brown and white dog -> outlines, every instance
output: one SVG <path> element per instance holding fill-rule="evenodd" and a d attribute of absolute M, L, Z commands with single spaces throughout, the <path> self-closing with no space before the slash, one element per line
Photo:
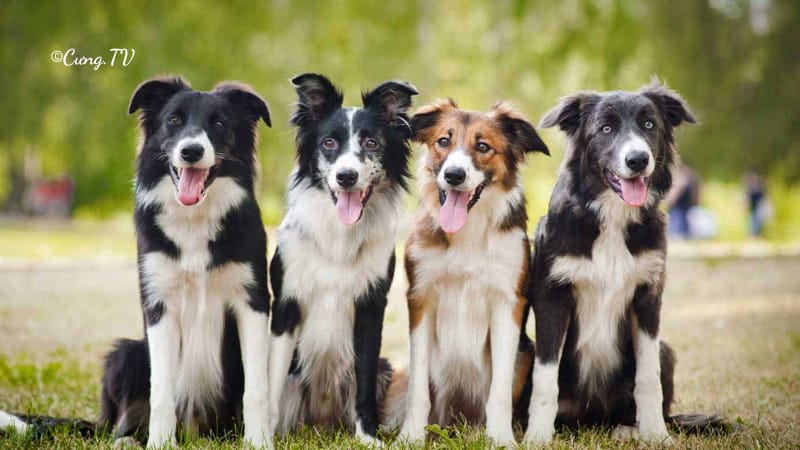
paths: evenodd
<path fill-rule="evenodd" d="M 400 439 L 412 442 L 424 439 L 426 424 L 448 425 L 462 418 L 473 424 L 486 424 L 487 435 L 499 445 L 515 444 L 512 428 L 512 396 L 520 393 L 531 357 L 523 351 L 517 356 L 522 318 L 526 305 L 525 293 L 530 251 L 526 234 L 527 212 L 519 173 L 527 152 L 538 151 L 549 154 L 547 148 L 529 122 L 507 104 L 499 102 L 485 114 L 462 110 L 450 99 L 422 107 L 411 120 L 415 140 L 427 148 L 418 172 L 422 208 L 405 250 L 405 266 L 409 281 L 408 306 L 410 325 L 410 361 L 406 399 L 388 407 L 404 419 Z M 396 377 L 388 395 L 397 395 L 406 380 Z M 516 376 L 515 365 L 517 358 L 524 369 Z"/>

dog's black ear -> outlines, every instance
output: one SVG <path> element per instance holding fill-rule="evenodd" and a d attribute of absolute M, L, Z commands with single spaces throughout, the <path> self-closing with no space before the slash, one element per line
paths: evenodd
<path fill-rule="evenodd" d="M 271 127 L 271 121 L 269 109 L 266 102 L 248 85 L 236 82 L 222 82 L 215 87 L 213 92 L 222 95 L 234 106 L 243 110 L 250 121 L 255 122 L 260 119 L 264 121 L 267 126 Z"/>
<path fill-rule="evenodd" d="M 159 112 L 169 99 L 177 93 L 183 90 L 190 89 L 189 83 L 182 78 L 178 76 L 176 77 L 165 77 L 155 78 L 144 82 L 139 85 L 134 92 L 130 100 L 128 108 L 128 115 L 140 109 L 146 112 Z"/>
<path fill-rule="evenodd" d="M 438 100 L 430 104 L 422 106 L 411 118 L 411 125 L 413 132 L 412 139 L 421 143 L 427 142 L 430 130 L 439 120 L 442 115 L 458 108 L 454 100 L 450 98 Z"/>
<path fill-rule="evenodd" d="M 291 118 L 292 125 L 301 126 L 318 121 L 342 106 L 343 98 L 343 94 L 323 75 L 311 73 L 305 73 L 292 78 L 291 82 L 295 89 L 298 95 L 298 108 Z"/>
<path fill-rule="evenodd" d="M 549 151 L 546 145 L 535 130 L 533 126 L 522 114 L 517 111 L 507 102 L 498 102 L 493 106 L 489 112 L 489 116 L 492 117 L 500 123 L 503 132 L 509 141 L 511 148 L 520 152 L 520 155 L 530 152 L 541 152 L 549 156 Z"/>
<path fill-rule="evenodd" d="M 669 89 L 656 78 L 654 78 L 650 85 L 643 87 L 639 93 L 650 99 L 659 109 L 665 122 L 672 127 L 676 127 L 684 122 L 691 123 L 696 123 L 696 120 L 689 110 L 688 106 L 678 93 Z"/>
<path fill-rule="evenodd" d="M 408 131 L 410 136 L 411 130 L 406 114 L 411 105 L 412 101 L 411 97 L 418 94 L 417 90 L 412 84 L 402 81 L 388 81 L 381 84 L 371 91 L 362 93 L 362 103 L 365 108 L 374 108 L 379 110 L 385 121 L 391 125 L 405 127 Z"/>
<path fill-rule="evenodd" d="M 564 131 L 569 135 L 574 134 L 580 126 L 584 114 L 593 104 L 598 95 L 591 92 L 581 92 L 562 98 L 559 104 L 544 115 L 539 124 L 540 128 L 549 128 L 558 125 L 560 129 Z"/>

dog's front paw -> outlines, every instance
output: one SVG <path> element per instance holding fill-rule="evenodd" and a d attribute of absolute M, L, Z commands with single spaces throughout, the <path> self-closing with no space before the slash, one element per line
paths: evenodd
<path fill-rule="evenodd" d="M 523 439 L 522 444 L 524 448 L 530 448 L 544 446 L 549 444 L 552 442 L 554 434 L 554 428 L 550 430 L 533 430 L 529 429 L 526 433 Z"/>
<path fill-rule="evenodd" d="M 512 432 L 496 435 L 494 435 L 487 433 L 487 435 L 494 445 L 500 448 L 513 449 L 517 448 L 517 443 Z"/>
<path fill-rule="evenodd" d="M 666 429 L 662 430 L 644 431 L 640 429 L 639 434 L 638 440 L 651 444 L 657 444 L 665 446 L 671 446 L 674 442 L 672 438 Z"/>
<path fill-rule="evenodd" d="M 411 445 L 424 444 L 426 433 L 424 425 L 409 424 L 407 422 L 402 428 L 397 438 L 397 442 Z"/>
<path fill-rule="evenodd" d="M 171 433 L 167 434 L 155 433 L 151 433 L 148 439 L 146 447 L 149 450 L 159 450 L 173 448 L 177 448 L 177 442 L 175 436 Z"/>
<path fill-rule="evenodd" d="M 270 435 L 263 431 L 257 432 L 248 432 L 246 428 L 243 440 L 246 447 L 258 449 L 265 449 L 269 450 L 273 449 L 273 441 Z"/>
<path fill-rule="evenodd" d="M 647 432 L 643 432 L 640 427 L 634 426 L 618 425 L 611 433 L 612 438 L 618 440 L 636 440 L 652 444 L 660 444 L 668 446 L 672 444 L 673 440 L 666 429 L 662 430 L 654 430 Z"/>
<path fill-rule="evenodd" d="M 506 426 L 497 426 L 490 423 L 487 423 L 486 433 L 488 438 L 498 447 L 504 447 L 508 449 L 516 448 L 517 444 L 513 434 L 513 431 L 510 425 Z"/>

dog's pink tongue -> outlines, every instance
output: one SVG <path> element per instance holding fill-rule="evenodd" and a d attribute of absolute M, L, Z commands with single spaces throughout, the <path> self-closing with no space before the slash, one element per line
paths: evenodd
<path fill-rule="evenodd" d="M 351 225 L 357 222 L 361 216 L 363 206 L 361 196 L 361 192 L 339 192 L 336 203 L 339 220 L 346 225 Z"/>
<path fill-rule="evenodd" d="M 621 178 L 620 179 L 622 191 L 622 195 L 624 202 L 630 206 L 638 207 L 642 205 L 646 202 L 647 192 L 647 186 L 645 185 L 643 177 L 635 177 L 627 179 Z"/>
<path fill-rule="evenodd" d="M 188 168 L 184 168 L 178 183 L 178 199 L 183 205 L 188 206 L 196 204 L 200 199 L 204 188 L 205 178 L 205 169 Z"/>
<path fill-rule="evenodd" d="M 445 203 L 441 206 L 439 214 L 439 221 L 442 229 L 448 233 L 456 233 L 465 225 L 467 218 L 469 195 L 470 193 L 456 190 L 451 190 L 446 193 Z"/>

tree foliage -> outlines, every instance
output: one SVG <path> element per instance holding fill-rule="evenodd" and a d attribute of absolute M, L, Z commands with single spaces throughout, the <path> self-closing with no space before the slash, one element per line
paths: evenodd
<path fill-rule="evenodd" d="M 656 74 L 687 98 L 703 124 L 681 133 L 682 155 L 704 174 L 727 179 L 739 178 L 742 169 L 753 167 L 790 181 L 800 178 L 800 53 L 800 3 L 794 0 L 627 1 L 623 0 L 502 1 L 380 2 L 361 0 L 321 2 L 277 0 L 260 2 L 202 0 L 189 3 L 76 1 L 72 2 L 36 2 L 10 0 L 0 3 L 0 106 L 6 118 L 0 132 L 0 205 L 9 194 L 11 180 L 20 174 L 26 158 L 37 157 L 46 176 L 69 172 L 76 181 L 76 205 L 104 211 L 130 207 L 136 120 L 124 114 L 129 96 L 138 82 L 158 74 L 183 74 L 197 89 L 210 89 L 221 79 L 246 81 L 267 99 L 272 111 L 274 129 L 261 128 L 260 159 L 263 171 L 262 189 L 266 198 L 279 199 L 293 161 L 293 134 L 286 121 L 296 99 L 287 79 L 303 71 L 324 72 L 344 88 L 347 102 L 357 103 L 359 92 L 388 78 L 411 80 L 422 92 L 417 104 L 445 96 L 456 98 L 464 107 L 483 109 L 499 98 L 512 100 L 535 121 L 562 96 L 577 90 L 637 89 Z M 129 67 L 69 67 L 50 61 L 51 51 L 74 48 L 78 55 L 110 57 L 110 47 L 135 48 L 136 56 Z"/>

